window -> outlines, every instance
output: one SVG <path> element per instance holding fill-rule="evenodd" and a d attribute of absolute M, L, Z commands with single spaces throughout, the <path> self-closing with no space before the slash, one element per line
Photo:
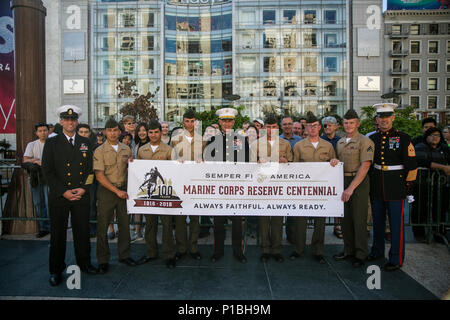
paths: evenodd
<path fill-rule="evenodd" d="M 272 33 L 264 32 L 263 38 L 264 44 L 264 48 L 276 48 L 277 39 L 275 33 Z"/>
<path fill-rule="evenodd" d="M 325 47 L 330 48 L 334 48 L 338 47 L 337 40 L 337 34 L 326 34 L 325 33 L 324 38 Z"/>
<path fill-rule="evenodd" d="M 316 16 L 316 10 L 305 10 L 304 13 L 304 23 L 307 24 L 315 24 L 317 23 Z"/>
<path fill-rule="evenodd" d="M 336 24 L 337 22 L 337 17 L 336 10 L 325 10 L 324 13 L 324 23 L 327 24 Z"/>
<path fill-rule="evenodd" d="M 200 76 L 204 75 L 204 72 L 203 61 L 193 60 L 195 61 L 188 61 L 188 72 L 189 76 Z"/>
<path fill-rule="evenodd" d="M 115 65 L 116 61 L 113 59 L 106 59 L 108 60 L 103 60 L 103 75 L 114 75 L 115 73 Z"/>
<path fill-rule="evenodd" d="M 284 60 L 284 71 L 287 72 L 294 72 L 296 67 L 296 58 L 294 57 L 285 57 Z"/>
<path fill-rule="evenodd" d="M 401 41 L 395 40 L 392 43 L 392 49 L 394 53 L 400 53 L 402 49 L 402 45 Z"/>
<path fill-rule="evenodd" d="M 241 41 L 243 50 L 244 49 L 249 49 L 253 48 L 254 45 L 255 35 L 251 33 L 243 33 L 241 36 Z"/>
<path fill-rule="evenodd" d="M 168 15 L 166 15 L 165 18 L 165 26 L 167 30 L 177 30 L 177 25 L 176 16 Z"/>
<path fill-rule="evenodd" d="M 296 18 L 295 20 L 296 14 L 296 10 L 284 10 L 283 13 L 283 23 L 288 24 L 296 24 Z"/>
<path fill-rule="evenodd" d="M 293 80 L 287 80 L 285 81 L 284 92 L 284 96 L 296 96 L 298 95 L 297 88 L 297 82 Z"/>
<path fill-rule="evenodd" d="M 393 65 L 393 71 L 396 72 L 401 72 L 402 70 L 402 60 L 399 60 L 397 59 L 392 61 Z"/>
<path fill-rule="evenodd" d="M 411 106 L 415 108 L 420 108 L 420 97 L 418 96 L 410 96 L 410 106 Z"/>
<path fill-rule="evenodd" d="M 114 28 L 116 26 L 115 19 L 116 18 L 115 14 L 106 14 L 104 15 L 103 16 L 103 27 L 106 28 Z"/>
<path fill-rule="evenodd" d="M 410 90 L 420 90 L 420 78 L 410 78 Z"/>
<path fill-rule="evenodd" d="M 428 78 L 428 84 L 427 88 L 428 90 L 432 90 L 433 91 L 438 89 L 438 79 L 436 78 Z"/>
<path fill-rule="evenodd" d="M 324 95 L 327 96 L 336 96 L 337 84 L 337 82 L 335 81 L 325 81 L 324 84 Z"/>
<path fill-rule="evenodd" d="M 392 25 L 392 34 L 398 35 L 401 34 L 401 29 L 402 31 L 401 25 Z"/>
<path fill-rule="evenodd" d="M 447 54 L 450 54 L 450 40 L 448 40 L 447 43 Z"/>
<path fill-rule="evenodd" d="M 450 78 L 446 78 L 446 90 L 450 90 Z"/>
<path fill-rule="evenodd" d="M 296 34 L 294 33 L 285 33 L 283 36 L 283 40 L 284 48 L 296 48 Z"/>
<path fill-rule="evenodd" d="M 276 83 L 274 80 L 265 80 L 263 84 L 263 96 L 273 96 L 273 97 L 277 96 Z"/>
<path fill-rule="evenodd" d="M 263 23 L 264 25 L 269 24 L 275 24 L 276 20 L 276 15 L 275 10 L 263 10 Z"/>
<path fill-rule="evenodd" d="M 264 57 L 263 61 L 264 65 L 264 72 L 276 72 L 276 58 L 274 57 Z"/>
<path fill-rule="evenodd" d="M 130 75 L 134 74 L 135 68 L 135 59 L 133 58 L 128 58 L 128 57 L 122 59 L 122 73 L 125 75 Z"/>
<path fill-rule="evenodd" d="M 428 72 L 432 73 L 434 72 L 438 72 L 438 60 L 428 60 Z"/>
<path fill-rule="evenodd" d="M 222 48 L 224 52 L 228 52 L 232 51 L 232 42 L 231 38 L 226 38 L 222 40 Z"/>
<path fill-rule="evenodd" d="M 134 37 L 128 36 L 123 36 L 122 39 L 121 46 L 120 50 L 125 51 L 130 51 L 134 50 L 134 43 L 135 45 Z"/>
<path fill-rule="evenodd" d="M 246 56 L 244 56 L 240 58 L 239 71 L 242 73 L 256 73 L 257 70 L 256 65 L 256 57 Z"/>
<path fill-rule="evenodd" d="M 153 74 L 154 72 L 154 58 L 142 57 L 142 72 L 145 74 Z"/>
<path fill-rule="evenodd" d="M 450 96 L 446 96 L 446 109 L 450 109 Z"/>
<path fill-rule="evenodd" d="M 420 72 L 420 60 L 411 60 L 410 63 L 410 71 L 413 72 Z"/>
<path fill-rule="evenodd" d="M 244 25 L 250 25 L 255 23 L 256 21 L 256 17 L 255 12 L 254 10 L 250 11 L 251 10 L 245 10 L 240 13 L 239 22 Z"/>
<path fill-rule="evenodd" d="M 103 40 L 102 47 L 102 51 L 114 51 L 115 49 L 115 40 L 117 40 L 113 37 L 104 37 Z"/>
<path fill-rule="evenodd" d="M 174 39 L 170 39 L 166 38 L 165 41 L 165 48 L 166 52 L 175 53 L 177 52 L 177 43 Z"/>
<path fill-rule="evenodd" d="M 439 97 L 435 96 L 428 96 L 427 103 L 427 108 L 430 109 L 436 109 L 437 107 L 437 98 Z"/>
<path fill-rule="evenodd" d="M 150 36 L 145 36 L 143 37 L 143 41 L 142 50 L 153 51 L 155 49 L 154 46 L 154 36 L 152 35 Z"/>
<path fill-rule="evenodd" d="M 317 72 L 317 57 L 310 57 L 306 56 L 304 62 L 304 72 Z"/>
<path fill-rule="evenodd" d="M 411 25 L 410 28 L 410 34 L 413 35 L 420 35 L 420 25 L 416 25 L 418 24 L 415 25 Z"/>
<path fill-rule="evenodd" d="M 325 65 L 324 71 L 327 72 L 337 72 L 337 57 L 325 57 L 324 60 L 324 67 Z"/>
<path fill-rule="evenodd" d="M 317 35 L 315 32 L 309 33 L 311 32 L 307 32 L 305 33 L 304 34 L 304 47 L 310 48 L 317 47 Z"/>
<path fill-rule="evenodd" d="M 413 54 L 420 54 L 420 41 L 411 41 L 410 44 L 410 53 Z"/>
<path fill-rule="evenodd" d="M 392 81 L 392 85 L 393 89 L 396 89 L 397 90 L 402 88 L 402 83 L 401 78 L 393 78 Z"/>
<path fill-rule="evenodd" d="M 438 51 L 439 45 L 439 41 L 429 41 L 428 46 L 429 46 L 428 51 L 431 54 L 435 54 L 439 53 Z"/>
<path fill-rule="evenodd" d="M 200 53 L 200 41 L 197 39 L 189 39 L 188 42 L 188 53 Z M 218 51 L 214 51 L 215 52 L 221 52 L 221 44 L 220 42 Z M 211 43 L 211 52 L 213 52 L 213 45 Z M 215 47 L 217 48 L 217 44 Z"/>
<path fill-rule="evenodd" d="M 135 27 L 135 14 L 129 13 L 124 13 L 126 14 L 122 14 L 122 21 L 123 27 Z"/>
<path fill-rule="evenodd" d="M 150 13 L 143 14 L 143 26 L 149 28 L 154 27 L 155 25 L 154 17 L 154 13 L 152 12 L 148 12 Z"/>
<path fill-rule="evenodd" d="M 304 85 L 304 95 L 307 96 L 316 96 L 317 94 L 317 81 L 315 80 L 305 80 Z"/>
<path fill-rule="evenodd" d="M 450 59 L 447 59 L 446 62 L 446 72 L 449 73 L 450 71 Z"/>
<path fill-rule="evenodd" d="M 429 27 L 429 34 L 432 35 L 437 35 L 439 32 L 439 24 L 430 24 Z"/>

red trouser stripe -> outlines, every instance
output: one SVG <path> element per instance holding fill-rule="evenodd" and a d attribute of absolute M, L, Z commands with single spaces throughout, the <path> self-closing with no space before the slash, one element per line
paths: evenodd
<path fill-rule="evenodd" d="M 400 227 L 401 225 L 400 232 L 400 238 L 399 255 L 399 265 L 402 266 L 403 256 L 403 226 L 404 220 L 403 222 L 404 216 L 404 208 L 405 200 L 403 200 L 402 203 L 401 221 Z"/>

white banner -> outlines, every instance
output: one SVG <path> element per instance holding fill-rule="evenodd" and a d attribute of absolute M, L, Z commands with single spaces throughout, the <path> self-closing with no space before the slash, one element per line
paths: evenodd
<path fill-rule="evenodd" d="M 334 169 L 328 162 L 296 163 L 283 164 L 277 163 L 248 163 L 202 162 L 203 163 L 153 160 L 135 160 L 129 164 L 128 175 L 128 193 L 127 208 L 129 214 L 200 215 L 211 216 L 217 215 L 235 216 L 304 216 L 313 217 L 320 216 L 343 217 L 344 207 L 341 197 L 343 190 L 343 164 L 339 163 Z"/>

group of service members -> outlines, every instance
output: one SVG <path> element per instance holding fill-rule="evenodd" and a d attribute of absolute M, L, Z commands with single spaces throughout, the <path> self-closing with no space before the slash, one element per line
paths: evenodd
<path fill-rule="evenodd" d="M 336 154 L 331 143 L 319 138 L 320 122 L 313 114 L 309 114 L 306 120 L 307 137 L 293 146 L 277 134 L 279 128 L 276 116 L 269 113 L 265 120 L 266 135 L 249 144 L 248 140 L 233 131 L 237 110 L 232 108 L 221 108 L 216 113 L 219 119 L 220 132 L 206 141 L 196 136 L 195 127 L 196 116 L 193 110 L 188 109 L 183 116 L 184 133 L 174 137 L 168 145 L 161 141 L 161 123 L 152 119 L 148 125 L 148 135 L 150 142 L 139 148 L 136 159 L 155 160 L 253 162 L 329 162 L 331 166 L 344 162 L 344 191 L 341 198 L 344 203 L 343 233 L 344 239 L 344 251 L 333 256 L 335 260 L 351 260 L 354 267 L 362 267 L 366 259 L 372 261 L 384 258 L 384 231 L 385 217 L 388 212 L 392 236 L 388 262 L 384 265 L 387 272 L 399 269 L 403 264 L 405 248 L 403 219 L 405 200 L 416 174 L 415 152 L 408 135 L 392 128 L 395 104 L 385 103 L 376 105 L 379 130 L 368 138 L 358 132 L 359 122 L 357 113 L 351 109 L 345 114 L 343 123 L 346 136 L 338 141 Z M 132 267 L 156 259 L 159 255 L 157 240 L 158 215 L 145 215 L 145 234 L 146 254 L 136 261 L 130 257 L 130 220 L 126 208 L 127 166 L 132 159 L 130 147 L 119 142 L 120 132 L 118 121 L 111 119 L 106 122 L 104 132 L 107 140 L 93 152 L 89 140 L 77 135 L 75 131 L 81 111 L 77 106 L 66 105 L 57 109 L 63 133 L 47 140 L 43 153 L 42 167 L 50 188 L 49 199 L 51 231 L 49 268 L 51 285 L 56 287 L 62 280 L 62 273 L 65 268 L 66 235 L 69 212 L 71 213 L 76 261 L 82 271 L 89 274 L 104 274 L 109 270 L 110 253 L 107 235 L 108 227 L 115 212 L 118 223 L 118 261 Z M 192 259 L 200 260 L 203 256 L 198 252 L 199 216 L 189 215 L 189 238 L 185 216 L 175 216 L 175 239 L 171 215 L 160 215 L 162 230 L 161 255 L 169 269 L 175 267 L 177 261 L 189 254 Z M 243 244 L 243 229 L 244 217 L 214 216 L 214 243 L 211 261 L 216 262 L 224 256 L 225 224 L 227 218 L 232 221 L 231 234 L 233 255 L 239 262 L 246 263 Z M 266 263 L 270 258 L 283 263 L 282 246 L 283 217 L 259 217 L 262 254 L 260 260 Z M 97 253 L 98 269 L 91 264 L 89 234 L 89 189 L 95 175 L 99 185 L 97 196 L 98 202 Z M 293 251 L 289 257 L 293 261 L 303 255 L 306 245 L 307 217 L 294 217 Z M 325 225 L 325 217 L 314 217 L 314 229 L 311 244 L 312 255 L 320 263 L 326 262 L 323 256 Z M 374 240 L 371 252 L 368 252 L 367 219 L 369 192 L 373 210 Z"/>

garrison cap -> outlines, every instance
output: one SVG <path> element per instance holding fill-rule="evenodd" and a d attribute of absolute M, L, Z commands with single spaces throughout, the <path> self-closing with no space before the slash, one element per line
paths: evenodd
<path fill-rule="evenodd" d="M 217 109 L 216 114 L 219 118 L 220 119 L 230 119 L 234 120 L 238 112 L 236 109 L 232 108 L 222 108 L 218 110 Z"/>
<path fill-rule="evenodd" d="M 306 119 L 306 123 L 314 123 L 319 121 L 315 115 L 313 115 L 315 114 L 309 111 L 307 114 Z"/>
<path fill-rule="evenodd" d="M 377 109 L 377 113 L 378 117 L 385 117 L 392 116 L 394 113 L 394 109 L 399 106 L 398 105 L 394 103 L 377 103 L 379 104 L 374 104 L 373 107 Z"/>
<path fill-rule="evenodd" d="M 357 113 L 354 109 L 350 109 L 345 113 L 344 118 L 344 119 L 348 120 L 353 119 L 359 119 L 359 117 Z"/>
<path fill-rule="evenodd" d="M 62 119 L 73 119 L 75 120 L 79 118 L 80 115 L 81 117 L 82 112 L 81 108 L 78 107 L 74 105 L 63 105 L 56 110 L 57 115 Z"/>

